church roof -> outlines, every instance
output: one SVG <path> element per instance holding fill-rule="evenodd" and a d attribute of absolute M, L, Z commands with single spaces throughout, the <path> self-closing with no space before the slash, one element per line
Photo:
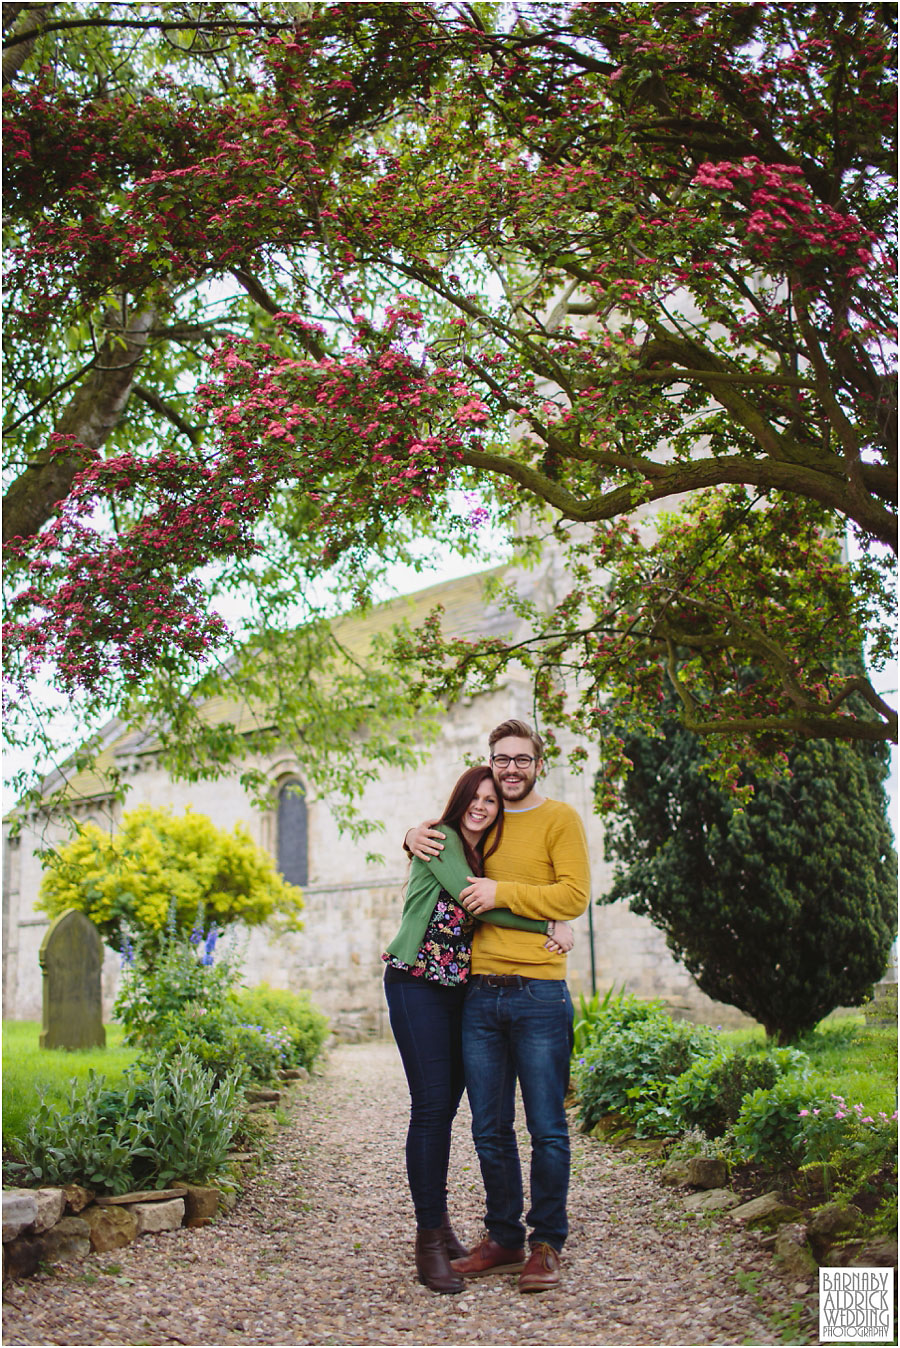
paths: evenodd
<path fill-rule="evenodd" d="M 388 633 L 393 626 L 404 621 L 415 627 L 438 605 L 443 607 L 442 629 L 448 637 L 508 635 L 518 620 L 495 602 L 485 602 L 484 587 L 488 579 L 503 577 L 508 568 L 502 566 L 433 585 L 408 595 L 399 596 L 364 610 L 355 610 L 335 617 L 331 624 L 336 636 L 350 653 L 361 658 L 369 657 L 373 637 Z M 159 751 L 160 744 L 154 728 L 138 729 L 126 727 L 119 718 L 113 718 L 100 733 L 101 747 L 91 767 L 67 776 L 65 765 L 46 778 L 43 786 L 47 794 L 64 786 L 68 799 L 90 801 L 109 794 L 109 771 Z M 263 730 L 268 722 L 265 710 L 220 693 L 203 702 L 200 713 L 212 724 L 230 721 L 241 731 Z"/>

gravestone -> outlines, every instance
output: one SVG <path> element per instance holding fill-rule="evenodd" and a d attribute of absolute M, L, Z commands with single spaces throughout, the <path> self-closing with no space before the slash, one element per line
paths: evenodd
<path fill-rule="evenodd" d="M 105 1031 L 102 1021 L 101 973 L 104 948 L 98 932 L 86 915 L 76 909 L 69 909 L 53 921 L 42 942 L 39 954 L 43 977 L 43 1011 L 40 1044 L 42 1048 L 78 1049 L 105 1046 Z"/>

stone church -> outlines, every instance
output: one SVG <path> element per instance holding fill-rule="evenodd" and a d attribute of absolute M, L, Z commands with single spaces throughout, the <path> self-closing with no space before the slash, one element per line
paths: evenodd
<path fill-rule="evenodd" d="M 407 865 L 401 842 L 407 827 L 440 812 L 454 781 L 474 755 L 486 757 L 488 731 L 510 716 L 532 721 L 528 679 L 510 674 L 501 690 L 461 700 L 449 709 L 427 762 L 415 770 L 385 769 L 368 789 L 361 808 L 368 817 L 382 819 L 386 830 L 375 840 L 385 864 L 366 861 L 373 841 L 353 841 L 338 831 L 330 799 L 295 789 L 305 787 L 303 761 L 287 746 L 258 761 L 272 785 L 273 808 L 266 814 L 253 807 L 236 774 L 213 782 L 189 783 L 172 779 L 161 766 L 153 732 L 135 734 L 113 720 L 104 733 L 101 766 L 115 766 L 129 785 L 126 809 L 142 804 L 196 809 L 227 830 L 242 820 L 256 840 L 274 856 L 283 875 L 305 891 L 304 931 L 285 935 L 258 928 L 246 937 L 245 981 L 307 991 L 341 1038 L 388 1035 L 389 1031 L 381 984 L 382 952 L 398 925 Z M 702 995 L 685 969 L 673 960 L 659 931 L 647 919 L 634 916 L 624 904 L 596 904 L 610 885 L 611 869 L 604 857 L 602 822 L 592 813 L 591 786 L 596 765 L 590 761 L 581 776 L 570 775 L 563 758 L 543 778 L 542 793 L 569 802 L 585 820 L 592 863 L 593 902 L 575 925 L 576 944 L 569 958 L 569 980 L 574 999 L 611 988 L 665 1001 L 676 1015 L 712 1024 L 750 1024 L 741 1014 Z M 17 839 L 6 841 L 3 895 L 3 1015 L 14 1019 L 41 1019 L 41 980 L 38 952 L 49 921 L 35 909 L 42 873 L 37 849 L 66 840 L 65 826 L 45 813 L 30 815 Z M 445 608 L 444 631 L 459 636 L 515 633 L 519 620 L 483 596 L 483 574 L 432 586 L 363 614 L 339 618 L 342 639 L 367 646 L 371 634 L 403 619 L 419 623 L 438 602 Z M 100 777 L 84 772 L 70 783 L 74 817 L 114 830 L 124 808 L 109 796 Z M 508 573 L 522 593 L 549 604 L 562 597 L 565 580 L 559 557 L 552 555 L 535 571 Z M 106 1012 L 115 994 L 120 957 L 109 951 L 102 970 Z"/>

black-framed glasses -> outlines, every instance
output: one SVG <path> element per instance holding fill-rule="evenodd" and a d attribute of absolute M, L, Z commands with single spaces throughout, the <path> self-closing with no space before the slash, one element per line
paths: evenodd
<path fill-rule="evenodd" d="M 521 769 L 528 769 L 535 761 L 535 757 L 522 754 L 511 758 L 510 756 L 501 754 L 502 755 L 491 756 L 491 763 L 498 768 L 502 770 L 508 768 L 511 763 Z"/>

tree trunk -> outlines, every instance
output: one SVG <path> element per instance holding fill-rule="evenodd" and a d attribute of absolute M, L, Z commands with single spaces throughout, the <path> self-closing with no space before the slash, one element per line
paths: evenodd
<path fill-rule="evenodd" d="M 107 336 L 89 373 L 67 406 L 55 428 L 56 433 L 73 436 L 78 444 L 70 453 L 51 453 L 50 447 L 40 452 L 9 488 L 4 501 L 3 540 L 32 537 L 52 515 L 57 504 L 66 497 L 78 472 L 91 460 L 121 419 L 156 315 L 153 308 L 134 314 L 127 323 Z"/>
<path fill-rule="evenodd" d="M 22 11 L 15 16 L 12 29 L 6 43 L 12 38 L 19 39 L 3 53 L 2 64 L 2 85 L 6 86 L 21 67 L 33 49 L 35 38 L 31 36 L 40 26 L 50 10 L 55 6 L 51 3 L 36 3 L 18 7 Z"/>

